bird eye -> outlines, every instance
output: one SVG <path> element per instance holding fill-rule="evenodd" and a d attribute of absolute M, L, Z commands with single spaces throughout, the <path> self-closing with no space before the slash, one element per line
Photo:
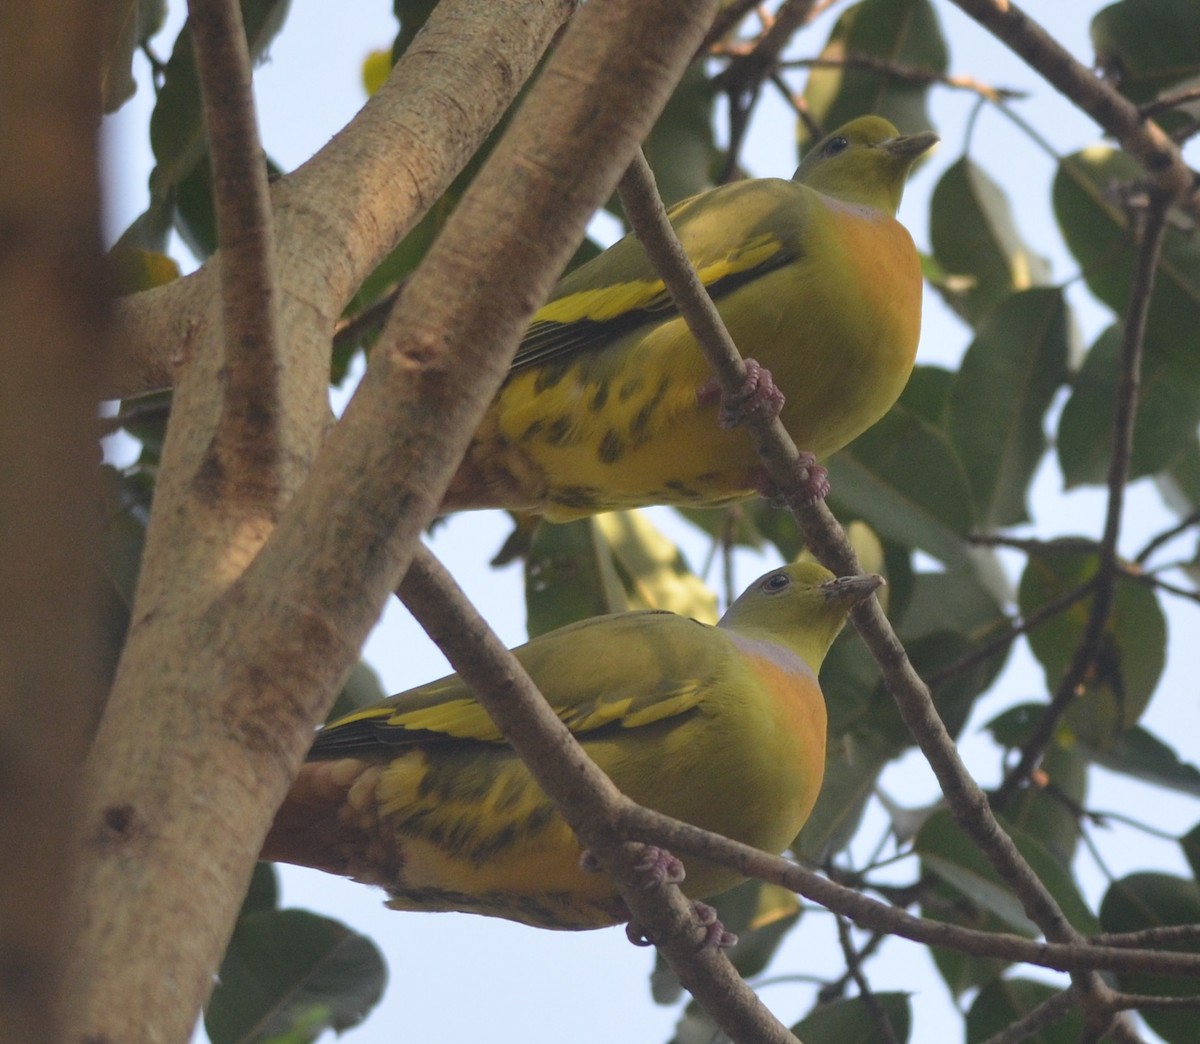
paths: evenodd
<path fill-rule="evenodd" d="M 849 144 L 848 138 L 844 136 L 839 136 L 830 140 L 825 147 L 825 155 L 834 155 L 844 150 Z"/>
<path fill-rule="evenodd" d="M 790 577 L 785 573 L 781 572 L 772 575 L 763 582 L 763 590 L 769 593 L 777 592 L 784 589 L 790 585 Z"/>

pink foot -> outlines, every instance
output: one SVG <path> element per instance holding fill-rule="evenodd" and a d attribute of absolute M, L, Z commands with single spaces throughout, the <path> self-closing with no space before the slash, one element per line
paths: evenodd
<path fill-rule="evenodd" d="M 644 890 L 667 884 L 677 884 L 683 881 L 686 875 L 683 863 L 667 850 L 646 844 L 635 867 Z"/>
<path fill-rule="evenodd" d="M 795 466 L 795 481 L 791 485 L 793 490 L 789 495 L 782 494 L 772 480 L 763 472 L 758 474 L 755 484 L 760 494 L 769 499 L 773 505 L 795 510 L 806 507 L 825 499 L 830 490 L 827 469 L 817 464 L 814 454 L 801 450 Z"/>
<path fill-rule="evenodd" d="M 701 945 L 702 949 L 712 948 L 727 949 L 733 947 L 738 941 L 737 935 L 726 930 L 719 918 L 715 908 L 705 903 L 698 901 L 692 901 L 693 911 L 704 928 L 706 933 L 705 938 Z"/>
<path fill-rule="evenodd" d="M 710 905 L 694 900 L 691 906 L 705 933 L 704 937 L 698 949 L 720 948 L 725 949 L 735 946 L 738 940 L 737 935 L 726 930 L 718 917 L 715 909 Z M 655 941 L 652 935 L 644 930 L 632 920 L 625 927 L 627 937 L 634 945 L 642 947 L 653 945 Z"/>
<path fill-rule="evenodd" d="M 685 879 L 685 869 L 681 860 L 674 856 L 667 850 L 651 845 L 644 845 L 634 868 L 642 888 L 648 889 L 666 884 L 678 884 Z M 593 853 L 589 850 L 584 850 L 580 855 L 579 865 L 586 873 L 600 873 L 603 869 Z"/>
<path fill-rule="evenodd" d="M 698 402 L 702 405 L 720 404 L 717 420 L 720 427 L 728 429 L 743 423 L 751 414 L 762 413 L 771 419 L 779 415 L 785 400 L 784 394 L 775 386 L 771 373 L 753 359 L 745 359 L 746 377 L 742 388 L 733 396 L 724 395 L 718 382 L 713 377 L 700 387 L 697 393 Z"/>

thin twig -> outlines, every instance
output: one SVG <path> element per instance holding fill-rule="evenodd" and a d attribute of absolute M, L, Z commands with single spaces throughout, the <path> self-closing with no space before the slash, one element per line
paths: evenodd
<path fill-rule="evenodd" d="M 1017 765 L 1009 771 L 996 792 L 996 801 L 1002 805 L 1034 769 L 1097 659 L 1113 605 L 1118 568 L 1116 547 L 1121 525 L 1132 450 L 1133 426 L 1137 405 L 1146 322 L 1165 233 L 1166 199 L 1155 193 L 1150 202 L 1132 285 L 1121 350 L 1121 368 L 1114 408 L 1112 447 L 1108 478 L 1109 497 L 1104 529 L 1097 552 L 1099 563 L 1094 579 L 1092 603 L 1080 642 L 1052 700 L 1024 745 Z"/>
<path fill-rule="evenodd" d="M 1149 118 L 1156 116 L 1160 113 L 1177 107 L 1200 98 L 1200 86 L 1193 86 L 1172 93 L 1161 95 L 1154 100 L 1140 106 L 1140 110 L 1143 116 Z"/>
<path fill-rule="evenodd" d="M 1063 94 L 1098 123 L 1138 160 L 1160 192 L 1169 199 L 1192 210 L 1197 204 L 1193 173 L 1184 161 L 1176 144 L 1154 122 L 1146 120 L 1139 108 L 1077 60 L 1042 27 L 1010 0 L 952 0 L 955 4 L 991 32 Z"/>
<path fill-rule="evenodd" d="M 375 328 L 381 328 L 399 296 L 403 282 L 381 294 L 377 299 L 354 314 L 339 321 L 334 331 L 333 340 L 334 353 L 359 340 L 366 332 Z"/>
<path fill-rule="evenodd" d="M 995 87 L 969 76 L 943 73 L 936 70 L 892 62 L 874 55 L 860 54 L 849 54 L 836 58 L 821 57 L 804 59 L 790 59 L 779 63 L 779 68 L 828 68 L 855 69 L 876 72 L 901 82 L 922 85 L 938 84 L 953 89 L 972 92 L 987 100 L 995 102 L 1018 100 L 1027 97 L 1027 92 L 1011 88 Z"/>
<path fill-rule="evenodd" d="M 1195 510 L 1181 519 L 1174 525 L 1153 537 L 1137 554 L 1133 561 L 1140 566 L 1144 566 L 1150 557 L 1161 547 L 1189 529 L 1200 524 L 1200 510 Z"/>
<path fill-rule="evenodd" d="M 759 4 L 760 0 L 736 0 L 722 7 L 699 47 L 696 56 L 698 58 L 709 53 L 710 49 L 721 40 L 740 23 L 743 18 Z"/>
<path fill-rule="evenodd" d="M 891 1022 L 862 971 L 863 954 L 856 949 L 851 935 L 849 923 L 844 917 L 837 917 L 836 922 L 839 940 L 847 966 L 848 972 L 859 990 L 859 994 L 872 1018 L 880 1038 L 887 1044 L 899 1044 Z"/>
<path fill-rule="evenodd" d="M 1020 538 L 1003 534 L 981 533 L 972 533 L 967 538 L 969 543 L 983 547 L 1002 547 L 1021 551 L 1033 557 L 1097 552 L 1099 545 L 1097 541 L 1084 538 L 1063 538 L 1051 540 Z"/>
<path fill-rule="evenodd" d="M 811 19 L 817 0 L 784 0 L 770 25 L 748 52 L 733 59 L 724 71 L 714 78 L 714 84 L 727 95 L 729 102 L 730 139 L 725 167 L 719 180 L 725 182 L 735 167 L 745 133 L 748 126 L 749 116 L 764 80 L 778 65 L 780 55 L 794 34 Z"/>
<path fill-rule="evenodd" d="M 1034 1009 L 984 1041 L 984 1044 L 1019 1044 L 1058 1021 L 1077 1006 L 1077 1001 L 1071 989 L 1065 989 L 1038 1005 Z"/>
<path fill-rule="evenodd" d="M 618 825 L 624 836 L 644 838 L 669 849 L 677 855 L 719 863 L 737 870 L 742 875 L 777 884 L 834 913 L 849 918 L 862 928 L 898 936 L 926 946 L 952 949 L 976 957 L 1003 959 L 1066 972 L 1084 970 L 1139 971 L 1200 977 L 1200 953 L 1098 943 L 1096 939 L 1134 939 L 1134 935 L 1106 936 L 1069 943 L 1037 942 L 1015 934 L 967 929 L 948 922 L 918 917 L 839 884 L 796 863 L 706 831 L 636 805 L 627 804 Z M 1159 940 L 1150 936 L 1150 946 Z"/>
<path fill-rule="evenodd" d="M 1092 580 L 1075 587 L 1023 617 L 1019 623 L 1013 625 L 998 637 L 974 649 L 950 664 L 928 675 L 926 681 L 930 688 L 935 689 L 949 679 L 988 659 L 1008 646 L 1020 636 L 1033 630 L 1048 619 L 1058 615 L 1088 595 L 1092 588 Z"/>
<path fill-rule="evenodd" d="M 1200 604 L 1200 592 L 1194 589 L 1186 588 L 1162 579 L 1157 572 L 1146 572 L 1118 563 L 1118 571 L 1133 582 L 1139 583 L 1190 601 Z M 1186 563 L 1179 563 L 1174 567 L 1181 567 Z"/>
<path fill-rule="evenodd" d="M 1161 996 L 1141 994 L 1135 994 L 1116 992 L 1112 999 L 1115 1006 L 1121 1010 L 1142 1009 L 1175 1010 L 1200 1010 L 1200 996 Z"/>
<path fill-rule="evenodd" d="M 1097 945 L 1111 947 L 1150 948 L 1167 946 L 1180 943 L 1192 943 L 1200 941 L 1200 923 L 1154 927 L 1134 932 L 1116 933 L 1103 933 L 1090 936 L 1089 941 Z"/>
<path fill-rule="evenodd" d="M 827 1003 L 844 996 L 848 983 L 855 980 L 852 971 L 848 968 L 846 972 L 836 980 L 824 983 L 818 991 L 817 996 L 817 1004 Z M 889 933 L 873 931 L 867 941 L 862 948 L 857 950 L 857 957 L 860 964 L 873 955 L 888 937 Z M 845 922 L 844 918 L 838 917 L 839 934 Z"/>
<path fill-rule="evenodd" d="M 1053 943 L 1076 944 L 1083 941 L 1052 896 L 996 820 L 985 794 L 970 776 L 921 679 L 917 675 L 876 598 L 871 598 L 853 611 L 853 622 L 876 660 L 904 720 L 932 768 L 955 817 L 1022 904 L 1027 915 Z M 727 395 L 734 395 L 744 384 L 745 367 L 716 309 L 690 265 L 671 228 L 644 157 L 636 157 L 621 183 L 622 203 L 637 234 Z M 822 502 L 795 512 L 798 523 L 817 558 L 839 575 L 854 575 L 862 570 L 843 530 Z M 796 448 L 777 415 L 773 419 L 751 418 L 745 426 L 771 479 L 785 492 L 803 480 Z M 1075 972 L 1072 977 L 1085 997 L 1102 1000 L 1107 988 L 1093 972 Z"/>
<path fill-rule="evenodd" d="M 280 489 L 280 362 L 277 326 L 277 287 L 273 264 L 274 242 L 265 164 L 253 101 L 250 60 L 240 6 L 233 0 L 188 0 L 211 155 L 219 247 L 224 359 L 221 413 L 211 451 L 216 453 L 206 474 L 215 477 L 235 503 L 246 501 L 273 516 Z"/>

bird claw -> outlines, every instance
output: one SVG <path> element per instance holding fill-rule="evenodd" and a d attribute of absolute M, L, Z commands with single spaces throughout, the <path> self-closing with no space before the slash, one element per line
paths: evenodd
<path fill-rule="evenodd" d="M 763 473 L 757 485 L 758 491 L 774 506 L 797 510 L 808 507 L 825 499 L 830 490 L 827 469 L 817 464 L 814 454 L 801 450 L 793 470 L 794 479 L 789 485 L 792 491 L 786 494 L 781 492 L 773 481 Z"/>
<path fill-rule="evenodd" d="M 679 884 L 686 877 L 684 864 L 667 850 L 651 845 L 646 845 L 634 866 L 642 887 L 648 889 L 667 884 Z"/>
<path fill-rule="evenodd" d="M 744 423 L 752 414 L 763 413 L 770 419 L 778 416 L 784 404 L 785 397 L 775 384 L 769 370 L 758 364 L 756 360 L 748 358 L 744 360 L 746 374 L 742 388 L 733 395 L 726 395 L 715 378 L 708 380 L 698 391 L 697 398 L 701 405 L 720 403 L 717 420 L 722 428 L 729 429 Z"/>
<path fill-rule="evenodd" d="M 667 850 L 653 845 L 643 845 L 633 868 L 641 888 L 648 889 L 668 884 L 677 884 L 683 881 L 686 877 L 684 864 Z M 580 855 L 579 866 L 585 873 L 599 873 L 604 871 L 600 862 L 590 850 L 585 849 Z"/>
<path fill-rule="evenodd" d="M 737 935 L 726 930 L 720 920 L 714 907 L 700 901 L 692 901 L 692 909 L 705 933 L 698 947 L 699 950 L 712 949 L 727 949 L 733 947 L 738 941 Z M 655 940 L 652 934 L 642 928 L 634 921 L 630 921 L 625 928 L 626 936 L 632 944 L 641 947 L 654 946 Z"/>
<path fill-rule="evenodd" d="M 693 901 L 692 905 L 693 911 L 705 931 L 705 937 L 701 944 L 699 949 L 707 949 L 711 948 L 726 949 L 733 947 L 738 941 L 738 935 L 725 929 L 718 916 L 717 910 L 710 905 L 699 901 Z"/>

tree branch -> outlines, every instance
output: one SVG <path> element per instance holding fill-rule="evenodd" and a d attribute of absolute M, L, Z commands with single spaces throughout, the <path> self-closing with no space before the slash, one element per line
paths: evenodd
<path fill-rule="evenodd" d="M 670 849 L 677 855 L 709 861 L 731 867 L 743 875 L 780 885 L 868 930 L 895 935 L 923 945 L 956 950 L 972 956 L 1025 963 L 1065 972 L 1096 970 L 1127 972 L 1137 971 L 1200 977 L 1200 953 L 1168 951 L 1133 945 L 1116 945 L 1113 941 L 1123 936 L 1100 936 L 1075 943 L 1038 942 L 1012 933 L 985 932 L 913 915 L 837 883 L 798 864 L 635 805 L 625 806 L 618 825 L 623 836 L 636 836 Z M 1147 947 L 1160 940 L 1148 938 Z"/>
<path fill-rule="evenodd" d="M 92 754 L 87 791 L 89 862 L 80 887 L 88 906 L 74 955 L 86 1007 L 76 1034 L 122 1040 L 154 1034 L 183 1039 L 208 989 L 270 819 L 385 599 L 401 578 L 484 409 L 497 389 L 522 331 L 581 237 L 590 214 L 611 193 L 621 169 L 662 108 L 713 12 L 715 0 L 628 0 L 583 6 L 518 114 L 407 286 L 376 347 L 359 389 L 270 538 L 241 572 L 243 557 L 262 534 L 202 531 L 187 511 L 209 505 L 159 484 L 140 586 L 163 592 L 157 613 L 137 607 L 112 699 Z M 167 439 L 183 484 L 190 482 L 189 454 L 211 429 L 212 401 L 202 398 L 202 379 L 213 380 L 209 348 L 185 369 Z M 320 433 L 326 413 L 327 329 L 322 351 L 295 363 L 312 371 L 312 388 L 287 389 L 288 404 Z M 187 534 L 192 542 L 162 560 L 146 580 L 152 541 L 167 549 L 169 534 Z M 352 191 L 326 220 L 337 222 L 354 202 Z M 337 285 L 345 269 L 331 263 L 328 279 Z M 497 5 L 466 5 L 491 17 Z"/>
<path fill-rule="evenodd" d="M 780 55 L 795 33 L 810 20 L 817 5 L 817 0 L 784 0 L 766 30 L 747 52 L 734 58 L 722 73 L 714 79 L 714 86 L 724 91 L 729 99 L 730 138 L 724 170 L 718 180 L 722 182 L 727 180 L 734 170 L 748 123 L 749 114 L 763 81 L 777 66 Z"/>
<path fill-rule="evenodd" d="M 875 659 L 904 720 L 930 764 L 957 822 L 984 854 L 1021 903 L 1027 915 L 1053 943 L 1078 944 L 1083 939 L 996 820 L 985 796 L 968 772 L 921 679 L 917 675 L 875 597 L 855 608 L 852 619 Z M 654 189 L 648 166 L 635 160 L 622 183 L 622 203 L 636 232 L 727 395 L 735 395 L 743 380 L 743 364 L 716 310 L 681 249 Z M 838 575 L 854 575 L 862 570 L 841 526 L 822 502 L 794 512 L 798 523 L 818 558 Z M 751 417 L 746 426 L 770 477 L 786 495 L 800 478 L 798 453 L 779 418 Z M 1074 972 L 1071 977 L 1089 1002 L 1086 1012 L 1101 1011 L 1108 989 L 1094 972 Z"/>
<path fill-rule="evenodd" d="M 1009 0 L 952 0 L 956 5 L 986 28 L 1110 134 L 1141 164 L 1161 194 L 1184 207 L 1194 208 L 1197 204 L 1193 174 L 1183 159 L 1175 142 L 1154 123 L 1146 120 L 1138 108 L 1079 62 L 1038 24 Z"/>
<path fill-rule="evenodd" d="M 565 0 L 492 0 L 482 7 L 473 0 L 442 0 L 385 82 L 348 125 L 306 163 L 271 186 L 276 255 L 286 263 L 278 264 L 281 343 L 288 345 L 289 357 L 328 352 L 329 333 L 363 280 L 418 222 L 486 139 L 533 70 L 549 41 L 576 5 Z M 119 399 L 172 386 L 179 372 L 213 335 L 209 307 L 215 291 L 212 259 L 197 272 L 165 286 L 120 300 L 116 307 L 118 354 L 104 394 Z"/>
<path fill-rule="evenodd" d="M 1087 596 L 1092 591 L 1092 582 L 1088 581 L 1073 588 L 1023 617 L 1019 623 L 1012 624 L 1002 635 L 973 649 L 955 661 L 929 674 L 925 683 L 932 689 L 936 689 L 947 680 L 957 676 L 1008 647 L 1020 636 L 1028 633 L 1047 620 L 1060 614 Z"/>
<path fill-rule="evenodd" d="M 1052 700 L 1023 747 L 1019 762 L 1008 772 L 994 796 L 1001 806 L 1024 782 L 1040 760 L 1062 718 L 1077 697 L 1096 662 L 1113 605 L 1118 567 L 1116 546 L 1119 535 L 1130 464 L 1146 324 L 1158 263 L 1165 235 L 1167 199 L 1156 193 L 1151 201 L 1134 274 L 1124 328 L 1120 360 L 1120 374 L 1114 407 L 1112 447 L 1107 483 L 1109 493 L 1104 530 L 1097 551 L 1099 562 L 1092 584 L 1092 602 L 1080 642 Z"/>
<path fill-rule="evenodd" d="M 872 989 L 862 970 L 863 955 L 854 946 L 848 921 L 840 916 L 835 916 L 839 941 L 848 969 L 847 973 L 855 983 L 860 995 L 870 1014 L 878 1036 L 885 1044 L 899 1044 L 890 1020 Z"/>
<path fill-rule="evenodd" d="M 988 101 L 997 102 L 1022 99 L 1028 96 L 1026 92 L 1010 88 L 995 87 L 969 76 L 947 74 L 931 69 L 894 62 L 869 54 L 849 54 L 836 58 L 821 57 L 810 59 L 791 59 L 781 63 L 779 68 L 818 68 L 859 69 L 879 73 L 897 81 L 918 85 L 938 84 L 953 89 L 971 92 Z"/>
<path fill-rule="evenodd" d="M 255 113 L 250 60 L 240 8 L 235 0 L 190 0 L 188 5 L 211 157 L 220 260 L 219 269 L 224 358 L 221 411 L 209 462 L 230 498 L 273 519 L 278 507 L 278 471 L 282 449 L 280 434 L 280 368 L 273 235 L 265 164 Z"/>
<path fill-rule="evenodd" d="M 1068 989 L 1056 994 L 1040 1004 L 1029 1012 L 986 1040 L 983 1044 L 1019 1044 L 1052 1025 L 1076 1007 L 1077 1000 L 1072 990 Z"/>
<path fill-rule="evenodd" d="M 1153 554 L 1161 547 L 1194 526 L 1200 525 L 1200 510 L 1196 510 L 1179 520 L 1177 524 L 1158 534 L 1148 542 L 1137 554 L 1134 558 L 1134 562 L 1140 566 L 1144 566 Z"/>

